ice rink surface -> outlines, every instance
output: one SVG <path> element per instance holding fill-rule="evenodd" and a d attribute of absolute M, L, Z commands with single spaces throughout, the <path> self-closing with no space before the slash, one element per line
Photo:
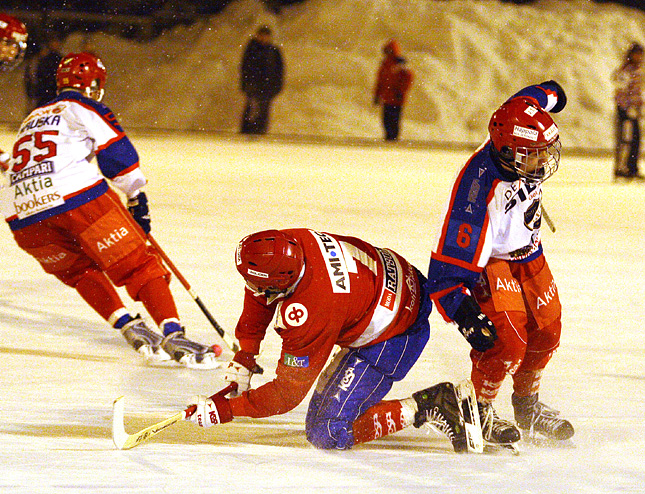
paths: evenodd
<path fill-rule="evenodd" d="M 206 430 L 181 422 L 139 447 L 125 452 L 115 449 L 111 439 L 112 400 L 126 395 L 126 430 L 132 433 L 179 411 L 193 393 L 211 394 L 223 386 L 221 372 L 147 366 L 120 336 L 87 307 L 75 292 L 43 273 L 35 261 L 15 246 L 8 228 L 0 235 L 2 258 L 0 298 L 0 369 L 4 383 L 0 392 L 0 492 L 177 493 L 351 492 L 388 493 L 429 492 L 490 493 L 645 493 L 645 335 L 644 184 L 612 184 L 610 159 L 570 157 L 565 152 L 559 172 L 544 185 L 545 206 L 558 227 L 555 234 L 545 229 L 542 241 L 563 302 L 563 332 L 561 346 L 545 372 L 540 399 L 560 410 L 577 428 L 572 445 L 558 448 L 521 444 L 521 455 L 456 455 L 445 437 L 412 428 L 347 452 L 318 451 L 309 446 L 303 433 L 306 402 L 284 416 L 252 421 L 244 418 Z M 225 330 L 232 331 L 241 308 L 243 283 L 234 266 L 234 248 L 243 235 L 268 228 L 303 227 L 361 237 L 376 245 L 393 248 L 425 272 L 451 179 L 469 153 L 407 148 L 403 145 L 371 147 L 345 147 L 179 135 L 131 136 L 149 180 L 153 234 Z M 403 397 L 442 380 L 460 381 L 469 375 L 468 346 L 454 327 L 443 323 L 435 310 L 431 316 L 432 336 L 420 360 L 405 380 L 394 387 L 389 397 Z M 182 286 L 174 279 L 172 289 L 190 337 L 224 345 Z M 276 333 L 270 332 L 259 360 L 267 372 L 254 378 L 255 386 L 272 378 L 281 346 Z M 506 380 L 496 406 L 501 416 L 511 417 L 510 380 Z M 0 132 L 0 148 L 10 148 L 12 135 Z"/>

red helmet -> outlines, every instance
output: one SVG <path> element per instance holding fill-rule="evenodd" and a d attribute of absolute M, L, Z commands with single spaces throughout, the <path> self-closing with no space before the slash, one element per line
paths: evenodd
<path fill-rule="evenodd" d="M 81 53 L 70 53 L 62 59 L 58 67 L 56 74 L 57 87 L 59 91 L 64 88 L 73 88 L 81 90 L 85 95 L 100 102 L 103 96 L 106 77 L 106 70 L 103 64 L 99 58 L 86 52 Z"/>
<path fill-rule="evenodd" d="M 25 25 L 20 21 L 14 17 L 0 12 L 0 71 L 4 71 L 12 69 L 20 63 L 24 57 L 27 47 L 27 40 L 28 34 Z"/>
<path fill-rule="evenodd" d="M 236 251 L 236 266 L 238 271 L 246 281 L 248 287 L 257 293 L 267 296 L 286 293 L 298 280 L 304 266 L 304 253 L 301 246 L 295 238 L 284 232 L 276 230 L 267 230 L 250 235 L 241 240 Z"/>
<path fill-rule="evenodd" d="M 506 102 L 495 111 L 490 120 L 488 130 L 494 147 L 502 167 L 530 181 L 541 182 L 553 175 L 559 166 L 561 146 L 558 129 L 548 112 L 542 109 L 533 98 L 523 97 L 517 97 Z"/>

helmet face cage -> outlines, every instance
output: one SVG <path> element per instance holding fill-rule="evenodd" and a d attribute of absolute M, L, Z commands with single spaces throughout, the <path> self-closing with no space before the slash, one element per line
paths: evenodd
<path fill-rule="evenodd" d="M 542 182 L 552 176 L 558 168 L 561 154 L 561 145 L 558 128 L 548 113 L 539 106 L 535 100 L 525 97 L 519 97 L 510 100 L 502 105 L 492 116 L 489 125 L 489 133 L 501 166 L 505 169 L 512 172 L 520 178 L 533 182 Z"/>
<path fill-rule="evenodd" d="M 57 87 L 59 91 L 64 88 L 74 88 L 82 91 L 84 95 L 97 101 L 101 101 L 104 94 L 104 88 L 106 77 L 106 70 L 100 59 L 88 53 L 72 53 L 63 58 L 59 65 L 56 75 Z"/>
<path fill-rule="evenodd" d="M 262 285 L 257 285 L 248 279 L 246 279 L 245 282 L 246 286 L 254 293 L 265 297 L 268 299 L 269 303 L 278 298 L 285 297 L 291 294 L 295 289 L 296 285 L 295 283 L 289 287 L 285 288 L 282 288 L 278 286 Z"/>
<path fill-rule="evenodd" d="M 100 102 L 104 95 L 104 88 L 100 87 L 100 83 L 99 79 L 94 79 L 90 84 L 85 90 L 85 94 L 90 98 Z"/>
<path fill-rule="evenodd" d="M 0 72 L 8 71 L 16 67 L 24 58 L 27 48 L 27 39 L 28 35 L 25 25 L 17 19 L 11 16 L 0 13 Z"/>
<path fill-rule="evenodd" d="M 561 152 L 561 143 L 559 138 L 554 142 L 544 147 L 539 148 L 517 147 L 515 154 L 515 158 L 514 171 L 521 177 L 531 182 L 543 182 L 553 175 L 558 170 Z"/>

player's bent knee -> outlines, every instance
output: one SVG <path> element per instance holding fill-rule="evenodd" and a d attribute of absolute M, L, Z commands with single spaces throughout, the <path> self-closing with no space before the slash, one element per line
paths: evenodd
<path fill-rule="evenodd" d="M 315 447 L 319 449 L 339 449 L 343 450 L 351 448 L 354 442 L 352 434 L 348 427 L 349 425 L 347 421 L 338 419 L 328 419 L 321 421 L 315 422 L 311 427 L 307 427 L 306 432 L 307 440 Z"/>

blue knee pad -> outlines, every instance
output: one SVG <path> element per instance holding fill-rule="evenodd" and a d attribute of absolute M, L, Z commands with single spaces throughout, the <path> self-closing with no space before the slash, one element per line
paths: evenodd
<path fill-rule="evenodd" d="M 404 378 L 419 357 L 429 338 L 429 326 L 426 314 L 421 317 L 404 333 L 375 345 L 354 349 L 343 349 L 329 366 L 332 370 L 330 375 L 322 375 L 310 403 L 306 419 L 306 430 L 307 438 L 315 447 L 323 449 L 350 449 L 354 441 L 352 430 L 353 421 L 369 408 L 383 399 L 391 389 L 393 383 Z"/>

